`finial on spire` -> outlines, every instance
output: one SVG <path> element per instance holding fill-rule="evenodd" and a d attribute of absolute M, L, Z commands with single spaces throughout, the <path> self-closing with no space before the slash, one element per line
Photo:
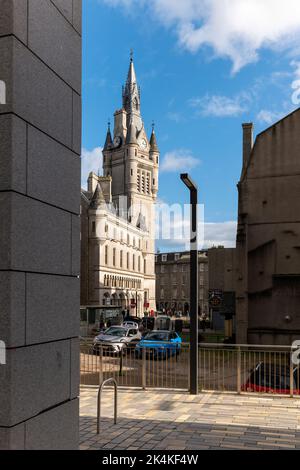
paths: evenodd
<path fill-rule="evenodd" d="M 133 62 L 133 50 L 131 47 L 130 54 L 130 62 Z"/>
<path fill-rule="evenodd" d="M 111 122 L 110 123 L 110 118 L 108 118 L 108 124 L 107 122 L 108 126 L 108 130 L 110 130 Z"/>
<path fill-rule="evenodd" d="M 152 120 L 152 132 L 154 132 L 155 126 L 155 122 L 156 121 Z"/>

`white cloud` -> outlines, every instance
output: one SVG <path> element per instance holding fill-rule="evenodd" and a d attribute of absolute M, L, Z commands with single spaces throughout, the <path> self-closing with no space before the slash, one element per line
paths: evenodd
<path fill-rule="evenodd" d="M 278 121 L 285 116 L 285 112 L 279 112 L 267 110 L 264 109 L 260 111 L 257 116 L 257 120 L 262 123 L 266 123 L 266 124 L 270 125 Z"/>
<path fill-rule="evenodd" d="M 228 58 L 233 62 L 233 72 L 239 71 L 243 66 L 258 60 L 260 50 L 268 49 L 291 52 L 295 55 L 299 52 L 300 28 L 300 0 L 237 0 L 104 0 L 106 4 L 116 7 L 121 5 L 129 11 L 138 11 L 138 8 L 145 8 L 165 26 L 175 28 L 179 44 L 184 48 L 192 52 L 196 52 L 206 46 L 211 46 L 214 56 Z"/>
<path fill-rule="evenodd" d="M 194 98 L 189 101 L 190 106 L 195 107 L 198 113 L 204 116 L 225 117 L 233 117 L 238 116 L 242 114 L 248 110 L 249 103 L 251 99 L 249 95 L 245 93 L 236 96 L 232 98 L 220 95 L 207 95 L 203 97 Z"/>
<path fill-rule="evenodd" d="M 179 123 L 185 120 L 183 118 L 181 114 L 182 113 L 176 112 L 168 112 L 167 114 L 167 118 L 172 121 L 176 123 Z"/>
<path fill-rule="evenodd" d="M 102 166 L 102 147 L 97 147 L 89 151 L 83 147 L 81 158 L 82 158 L 81 183 L 82 187 L 86 187 L 87 180 L 89 173 L 93 171 L 97 174 L 101 170 Z"/>
<path fill-rule="evenodd" d="M 167 153 L 166 153 L 164 157 L 160 168 L 161 172 L 173 172 L 188 171 L 198 166 L 201 162 L 199 159 L 193 156 L 190 150 L 186 149 L 176 149 Z"/>
<path fill-rule="evenodd" d="M 236 245 L 237 221 L 225 221 L 227 222 L 211 223 L 205 223 L 204 230 L 204 244 L 207 249 L 213 246 L 217 246 L 221 245 L 227 248 L 235 247 Z"/>
<path fill-rule="evenodd" d="M 223 246 L 226 248 L 234 248 L 236 245 L 237 221 L 224 221 L 226 222 L 205 223 L 203 228 L 204 234 L 204 239 L 200 235 L 199 244 L 199 249 L 207 249 L 216 246 Z M 172 251 L 176 249 L 181 250 L 189 250 L 189 237 L 187 236 L 181 239 L 175 238 L 165 239 L 161 237 L 157 242 L 157 245 L 160 249 Z M 189 220 L 184 220 L 181 224 L 184 228 L 184 233 L 189 234 Z M 176 230 L 176 223 L 173 223 L 170 229 L 172 231 Z M 200 226 L 200 234 L 202 230 Z"/>

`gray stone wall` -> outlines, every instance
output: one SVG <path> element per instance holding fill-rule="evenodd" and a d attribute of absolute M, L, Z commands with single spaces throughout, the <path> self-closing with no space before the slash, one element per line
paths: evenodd
<path fill-rule="evenodd" d="M 257 136 L 254 146 L 244 167 L 239 185 L 239 218 L 237 242 L 237 341 L 264 344 L 282 344 L 289 345 L 300 336 L 300 205 L 300 162 L 299 158 L 300 142 L 300 111 L 299 109 Z M 248 141 L 250 136 L 246 133 L 244 141 Z"/>
<path fill-rule="evenodd" d="M 0 365 L 0 449 L 75 449 L 78 445 L 79 346 L 78 342 L 79 324 L 80 219 L 81 87 L 81 0 L 0 0 L 0 79 L 6 83 L 6 104 L 0 104 L 0 339 L 6 343 L 6 365 Z"/>

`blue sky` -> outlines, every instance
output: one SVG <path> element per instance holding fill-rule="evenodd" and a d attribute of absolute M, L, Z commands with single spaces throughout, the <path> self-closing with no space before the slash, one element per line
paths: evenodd
<path fill-rule="evenodd" d="M 101 164 L 101 147 L 104 143 L 108 117 L 112 120 L 114 111 L 121 107 L 121 88 L 125 81 L 129 63 L 130 48 L 134 49 L 134 61 L 142 96 L 142 113 L 146 129 L 150 133 L 152 119 L 156 124 L 156 132 L 161 154 L 161 164 L 159 198 L 168 203 L 187 202 L 188 194 L 179 178 L 179 173 L 188 170 L 197 182 L 200 190 L 200 202 L 205 205 L 205 236 L 209 244 L 222 244 L 234 246 L 237 199 L 236 185 L 241 172 L 242 122 L 254 121 L 256 134 L 299 106 L 300 72 L 300 1 L 296 0 L 235 0 L 221 2 L 216 0 L 99 0 L 83 0 L 83 184 L 89 171 L 97 171 Z"/>

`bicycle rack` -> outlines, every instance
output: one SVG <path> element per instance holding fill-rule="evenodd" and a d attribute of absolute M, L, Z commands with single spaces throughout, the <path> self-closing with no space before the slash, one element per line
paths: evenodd
<path fill-rule="evenodd" d="M 104 380 L 100 386 L 98 391 L 97 406 L 97 434 L 101 433 L 100 432 L 100 427 L 101 407 L 101 397 L 104 386 L 112 382 L 114 385 L 114 424 L 117 424 L 117 390 L 118 388 L 116 380 L 114 378 L 111 378 Z"/>

